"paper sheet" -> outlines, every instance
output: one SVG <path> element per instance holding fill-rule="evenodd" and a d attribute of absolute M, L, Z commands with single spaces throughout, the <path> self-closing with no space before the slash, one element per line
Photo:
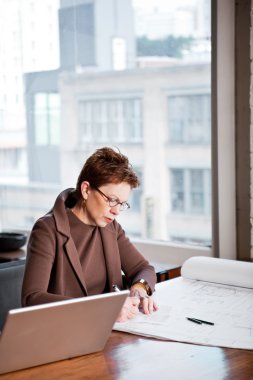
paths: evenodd
<path fill-rule="evenodd" d="M 171 340 L 206 345 L 247 349 L 253 349 L 253 289 L 246 288 L 189 279 L 186 279 L 181 277 L 157 284 L 154 297 L 159 306 L 159 310 L 150 315 L 144 315 L 140 312 L 138 316 L 133 320 L 123 323 L 116 323 L 113 329 L 131 333 L 160 339 Z M 213 322 L 214 326 L 202 324 L 196 324 L 187 320 L 186 317 L 191 317 Z"/>

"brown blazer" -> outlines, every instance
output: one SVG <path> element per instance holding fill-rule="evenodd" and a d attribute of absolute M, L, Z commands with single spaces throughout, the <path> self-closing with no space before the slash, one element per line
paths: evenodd
<path fill-rule="evenodd" d="M 45 303 L 72 298 L 87 296 L 88 294 L 82 267 L 79 258 L 74 242 L 70 234 L 70 228 L 68 218 L 66 212 L 65 202 L 69 194 L 72 189 L 67 189 L 58 196 L 55 202 L 53 209 L 35 223 L 28 241 L 26 267 L 23 281 L 22 292 L 22 305 L 25 306 Z M 126 236 L 124 231 L 116 220 L 100 230 L 105 259 L 109 288 L 112 292 L 112 285 L 117 284 L 119 288 L 123 287 L 121 269 L 132 283 L 140 278 L 144 278 L 149 284 L 153 291 L 156 280 L 156 275 L 154 269 L 133 245 Z M 96 268 L 94 265 L 94 276 L 96 276 Z"/>

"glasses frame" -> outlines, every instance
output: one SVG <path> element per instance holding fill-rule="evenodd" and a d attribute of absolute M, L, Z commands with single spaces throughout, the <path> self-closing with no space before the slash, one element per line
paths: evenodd
<path fill-rule="evenodd" d="M 119 205 L 120 205 L 120 211 L 124 211 L 130 208 L 130 207 L 129 203 L 124 201 L 125 202 L 120 202 L 119 200 L 115 199 L 113 199 L 109 197 L 105 194 L 98 188 L 94 187 L 93 189 L 97 191 L 100 195 L 104 197 L 104 198 L 108 203 L 110 207 L 115 207 Z"/>

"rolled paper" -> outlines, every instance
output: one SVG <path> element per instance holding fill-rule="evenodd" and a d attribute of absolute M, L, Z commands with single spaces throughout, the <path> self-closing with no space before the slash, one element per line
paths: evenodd
<path fill-rule="evenodd" d="M 182 277 L 190 279 L 198 280 L 222 284 L 242 287 L 249 288 L 253 288 L 253 263 L 240 261 L 216 258 L 196 256 L 185 261 L 181 269 L 181 273 Z"/>

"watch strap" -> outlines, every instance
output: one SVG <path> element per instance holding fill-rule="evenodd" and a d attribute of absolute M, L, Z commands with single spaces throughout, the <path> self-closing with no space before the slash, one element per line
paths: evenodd
<path fill-rule="evenodd" d="M 131 285 L 134 286 L 132 285 L 138 284 L 142 285 L 142 286 L 146 291 L 147 295 L 150 296 L 152 295 L 152 291 L 148 283 L 145 279 L 140 279 L 136 281 Z"/>

